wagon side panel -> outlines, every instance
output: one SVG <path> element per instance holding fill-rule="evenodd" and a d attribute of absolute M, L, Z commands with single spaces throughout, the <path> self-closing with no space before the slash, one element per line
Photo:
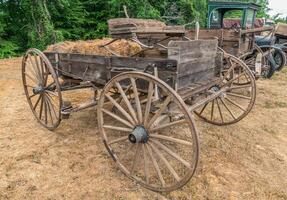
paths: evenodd
<path fill-rule="evenodd" d="M 169 59 L 142 58 L 130 57 L 116 57 L 92 55 L 75 54 L 59 53 L 47 52 L 46 55 L 60 76 L 67 78 L 75 79 L 83 81 L 90 81 L 97 84 L 104 85 L 113 77 L 123 72 L 130 71 L 144 71 L 148 73 L 154 74 L 156 68 L 160 78 L 174 88 L 176 79 L 177 61 Z"/>
<path fill-rule="evenodd" d="M 188 42 L 184 41 L 170 41 L 169 46 L 168 54 L 170 59 L 174 59 L 178 61 L 177 76 L 177 88 L 178 90 L 189 87 L 192 83 L 201 82 L 205 82 L 211 79 L 214 79 L 217 71 L 216 67 L 217 47 L 218 43 L 217 40 L 199 40 L 193 41 Z"/>

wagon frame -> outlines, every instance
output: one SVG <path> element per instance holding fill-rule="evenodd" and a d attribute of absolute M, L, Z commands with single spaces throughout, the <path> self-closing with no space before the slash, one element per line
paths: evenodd
<path fill-rule="evenodd" d="M 109 28 L 113 31 L 115 38 L 123 38 L 138 42 L 143 48 L 141 54 L 125 57 L 115 55 L 106 56 L 48 52 L 43 53 L 36 49 L 31 49 L 24 55 L 22 65 L 22 73 L 24 89 L 28 102 L 33 113 L 38 122 L 48 129 L 53 130 L 58 127 L 62 119 L 68 118 L 71 113 L 96 106 L 99 131 L 103 139 L 104 144 L 112 158 L 123 173 L 146 188 L 160 192 L 172 191 L 185 185 L 195 173 L 199 157 L 199 146 L 198 135 L 194 119 L 194 115 L 209 123 L 216 125 L 227 125 L 235 123 L 244 118 L 251 110 L 254 104 L 256 96 L 256 89 L 254 76 L 247 66 L 239 59 L 218 48 L 218 40 L 192 40 L 186 36 L 185 31 L 178 27 L 164 27 L 164 31 L 148 27 L 143 28 L 137 26 L 138 19 L 128 19 L 118 26 Z M 92 88 L 95 96 L 93 101 L 74 106 L 63 100 L 62 92 L 85 88 Z M 166 51 L 162 58 L 153 58 L 144 55 L 145 51 L 152 50 Z M 107 44 L 102 47 L 111 53 Z M 152 45 L 146 42 L 147 38 L 152 41 Z"/>

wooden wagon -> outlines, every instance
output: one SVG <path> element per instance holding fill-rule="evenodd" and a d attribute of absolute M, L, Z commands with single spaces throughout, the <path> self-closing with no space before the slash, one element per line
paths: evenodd
<path fill-rule="evenodd" d="M 134 41 L 142 46 L 142 51 L 130 57 L 89 55 L 52 52 L 43 53 L 36 49 L 29 49 L 23 58 L 22 69 L 23 83 L 28 102 L 35 117 L 39 123 L 50 130 L 57 128 L 61 120 L 67 118 L 71 113 L 95 106 L 97 111 L 98 128 L 109 154 L 123 173 L 143 186 L 151 190 L 163 192 L 177 189 L 185 185 L 194 174 L 198 163 L 199 151 L 198 135 L 194 119 L 194 114 L 209 123 L 217 125 L 228 125 L 238 122 L 248 114 L 254 105 L 256 94 L 256 90 L 254 77 L 249 69 L 242 61 L 218 48 L 218 40 L 191 40 L 186 37 L 185 31 L 182 27 L 152 26 L 153 22 L 136 19 L 114 19 L 109 21 L 110 33 L 116 40 L 122 38 Z M 64 92 L 84 88 L 90 88 L 95 92 L 94 100 L 78 105 L 73 105 L 63 100 Z M 110 53 L 109 44 L 101 46 Z M 148 51 L 157 52 L 152 54 Z"/>
<path fill-rule="evenodd" d="M 268 45 L 260 45 L 260 41 L 272 35 L 274 28 L 270 26 L 268 27 L 255 27 L 256 14 L 260 8 L 260 5 L 254 3 L 235 1 L 225 1 L 218 0 L 216 1 L 210 0 L 208 6 L 208 10 L 207 27 L 199 30 L 199 39 L 206 39 L 217 38 L 219 42 L 219 46 L 227 52 L 243 60 L 249 67 L 257 78 L 262 77 L 269 78 L 273 75 L 277 68 L 282 68 L 285 64 L 286 58 L 282 51 L 273 44 L 269 43 Z M 227 18 L 232 14 L 241 14 L 240 18 L 234 19 Z M 196 32 L 192 30 L 187 33 L 187 37 L 195 37 Z M 262 37 L 257 37 L 263 34 L 265 35 Z"/>

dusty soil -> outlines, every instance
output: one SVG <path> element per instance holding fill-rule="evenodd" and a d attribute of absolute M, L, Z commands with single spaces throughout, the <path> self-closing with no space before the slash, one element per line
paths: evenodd
<path fill-rule="evenodd" d="M 258 80 L 258 98 L 254 109 L 249 116 L 239 123 L 228 127 L 215 127 L 197 120 L 200 133 L 201 150 L 200 163 L 195 177 L 182 189 L 168 194 L 157 194 L 149 191 L 137 185 L 124 176 L 115 166 L 113 162 L 109 157 L 98 134 L 95 108 L 83 112 L 75 113 L 69 120 L 63 121 L 59 128 L 53 132 L 48 131 L 41 127 L 34 119 L 26 101 L 23 91 L 21 81 L 20 67 L 21 59 L 0 60 L 0 183 L 0 199 L 113 199 L 228 199 L 287 199 L 287 68 L 270 80 Z"/>

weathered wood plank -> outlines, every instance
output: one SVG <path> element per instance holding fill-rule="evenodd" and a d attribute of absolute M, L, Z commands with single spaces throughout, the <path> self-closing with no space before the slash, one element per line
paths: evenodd
<path fill-rule="evenodd" d="M 201 81 L 207 81 L 215 76 L 215 63 L 217 55 L 217 49 L 218 41 L 213 39 L 214 40 L 206 40 L 188 41 L 190 42 L 182 41 L 171 41 L 168 46 L 168 58 L 173 59 L 178 61 L 178 65 L 177 70 L 178 74 L 177 79 L 177 89 L 180 89 L 186 87 L 194 82 Z"/>
<path fill-rule="evenodd" d="M 213 57 L 207 57 L 203 58 L 199 58 L 191 60 L 189 62 L 181 63 L 179 68 L 178 66 L 178 72 L 179 76 L 182 75 L 190 75 L 197 72 L 202 71 L 208 70 L 215 67 L 215 58 Z"/>
<path fill-rule="evenodd" d="M 220 29 L 200 29 L 199 34 L 199 39 L 214 39 L 215 37 L 218 38 L 222 38 L 222 31 L 224 30 Z M 192 39 L 194 39 L 195 35 L 195 31 L 193 30 L 189 30 L 188 32 L 187 30 L 186 36 Z"/>
<path fill-rule="evenodd" d="M 213 68 L 206 71 L 202 71 L 195 73 L 191 75 L 189 75 L 178 77 L 177 82 L 177 89 L 179 90 L 188 87 L 191 83 L 200 82 L 208 82 L 208 80 L 213 79 L 215 76 L 215 68 Z"/>

